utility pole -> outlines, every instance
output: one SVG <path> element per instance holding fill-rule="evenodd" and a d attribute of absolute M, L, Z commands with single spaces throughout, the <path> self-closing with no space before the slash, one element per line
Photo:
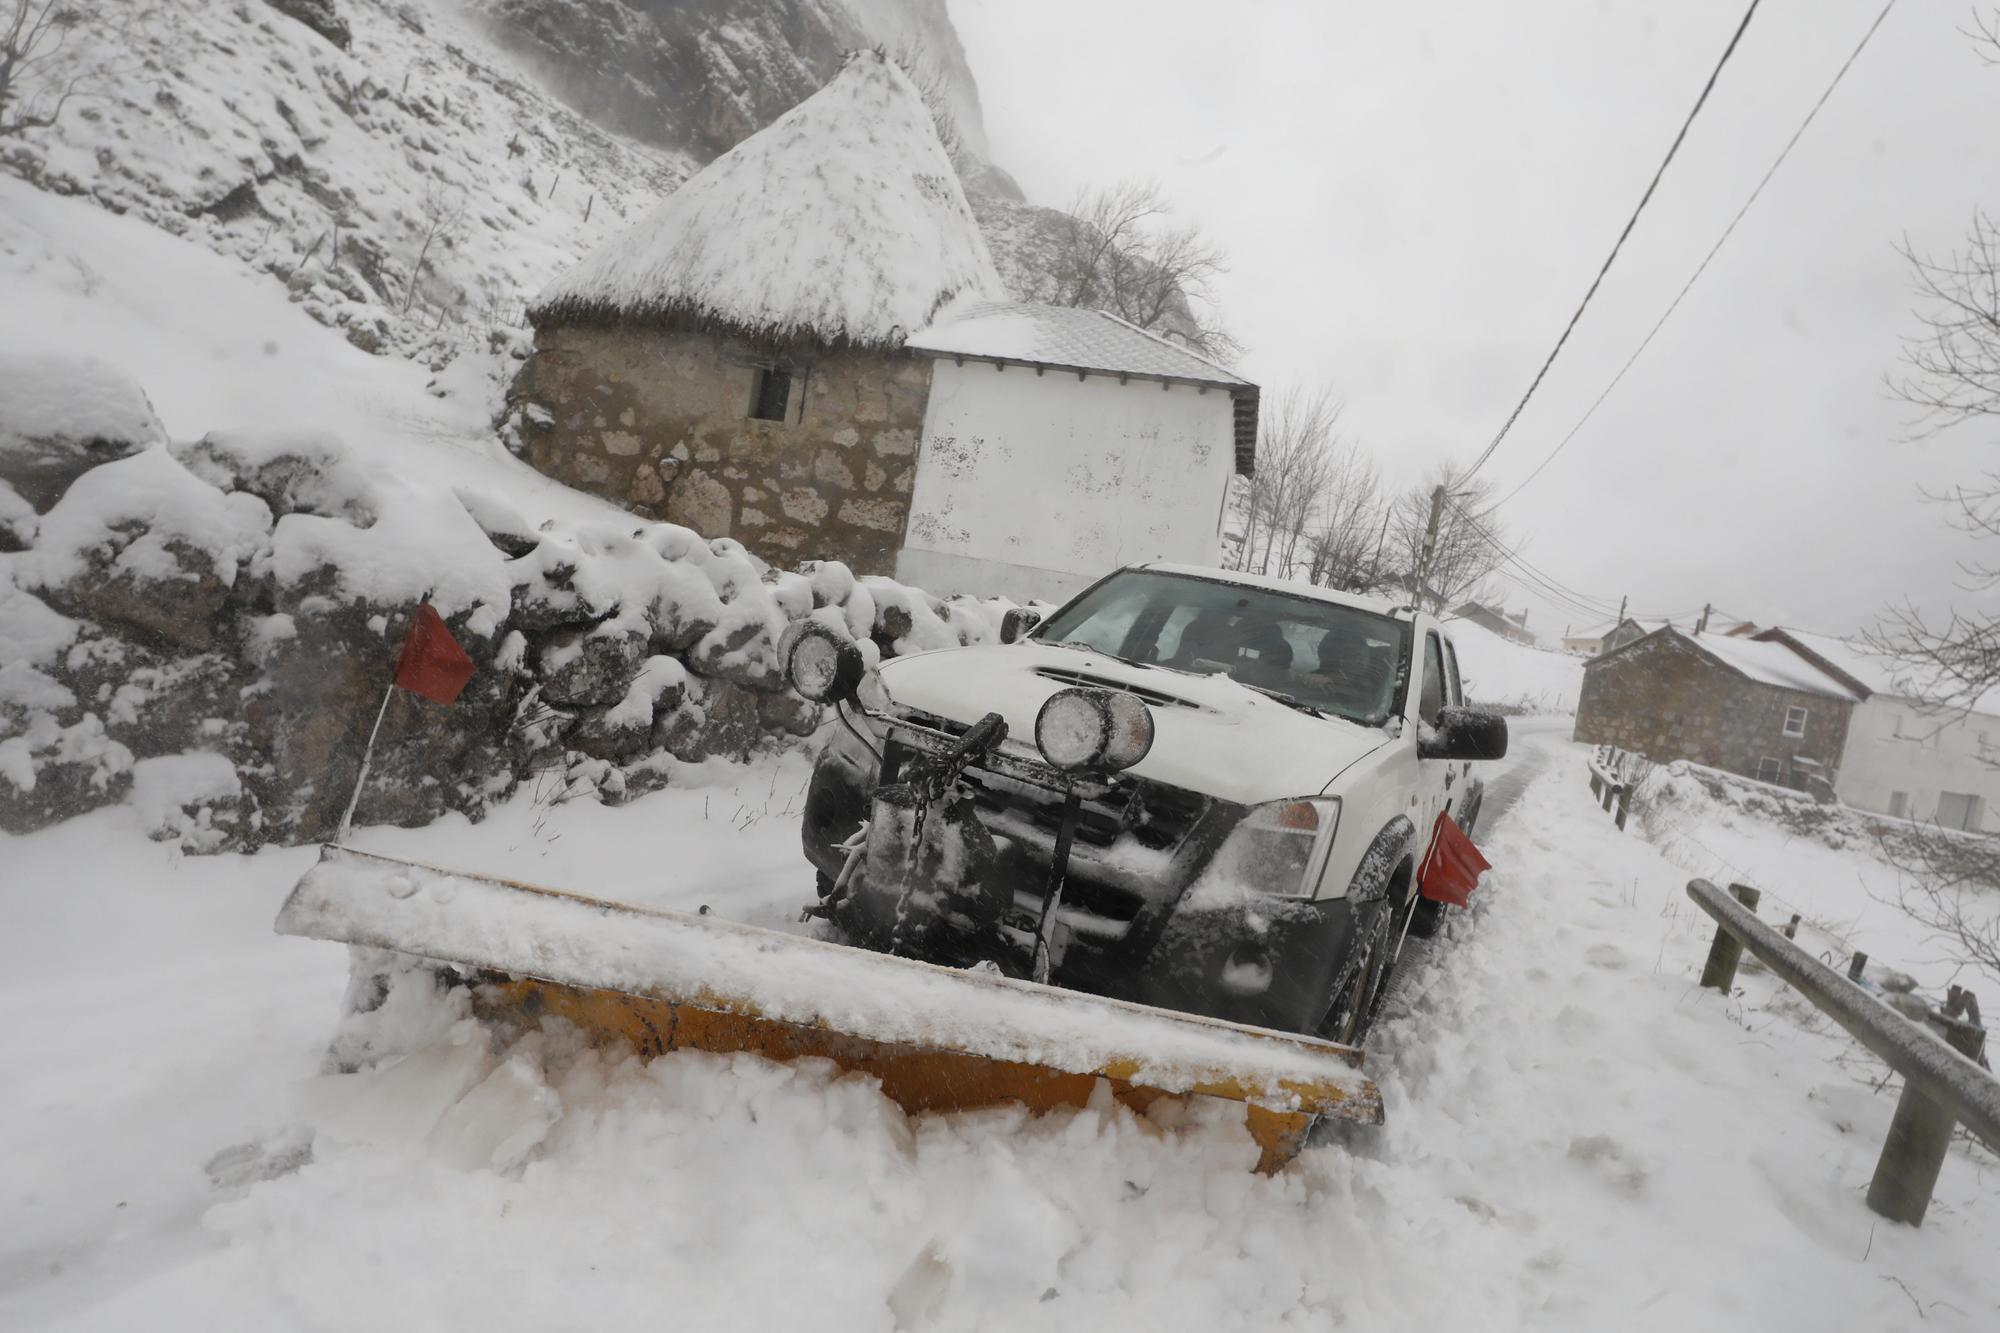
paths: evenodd
<path fill-rule="evenodd" d="M 1695 631 L 1697 636 L 1706 632 L 1712 611 L 1712 603 L 1705 603 L 1701 616 Z"/>
<path fill-rule="evenodd" d="M 1629 595 L 1621 596 L 1621 602 L 1616 622 L 1614 622 L 1614 628 L 1619 624 L 1624 623 L 1626 616 L 1626 611 L 1629 601 Z"/>
<path fill-rule="evenodd" d="M 1435 551 L 1446 490 L 1445 486 L 1441 484 L 1434 488 L 1420 559 L 1413 574 L 1412 603 L 1421 605 L 1428 580 Z"/>

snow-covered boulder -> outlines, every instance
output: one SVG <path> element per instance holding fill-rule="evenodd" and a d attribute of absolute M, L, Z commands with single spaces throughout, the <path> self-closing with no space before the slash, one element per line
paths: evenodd
<path fill-rule="evenodd" d="M 86 470 L 69 484 L 59 501 L 40 520 L 33 548 L 16 557 L 19 581 L 68 614 L 129 628 L 147 640 L 198 650 L 214 642 L 217 618 L 246 561 L 260 549 L 271 529 L 270 509 L 257 497 L 239 492 L 226 493 L 193 475 L 160 446 Z"/>
<path fill-rule="evenodd" d="M 220 489 L 246 492 L 263 500 L 275 516 L 303 513 L 341 519 L 363 529 L 374 523 L 378 500 L 370 483 L 340 437 L 325 431 L 226 430 L 212 432 L 191 443 L 172 446 L 171 451 L 190 472 Z"/>
<path fill-rule="evenodd" d="M 102 463 L 125 457 L 165 440 L 165 432 L 142 388 L 119 368 L 96 358 L 49 354 L 0 354 L 0 487 L 0 529 L 12 530 L 22 522 L 21 504 L 36 512 L 47 512 L 79 476 Z"/>

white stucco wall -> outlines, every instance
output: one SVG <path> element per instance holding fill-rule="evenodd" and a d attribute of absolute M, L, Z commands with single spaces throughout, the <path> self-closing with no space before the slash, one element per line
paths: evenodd
<path fill-rule="evenodd" d="M 941 358 L 934 366 L 898 578 L 936 593 L 969 592 L 1059 600 L 1119 565 L 1154 559 L 1216 564 L 1222 501 L 1234 464 L 1232 400 L 1226 391 L 1092 374 L 1088 376 Z"/>
<path fill-rule="evenodd" d="M 1841 799 L 1854 808 L 1890 814 L 1893 792 L 1908 794 L 1904 817 L 1927 822 L 1936 816 L 1940 792 L 1971 794 L 1983 798 L 1982 830 L 2000 833 L 2000 717 L 1972 714 L 1961 718 L 1924 711 L 1910 701 L 1876 693 L 1853 710 L 1837 786 Z"/>

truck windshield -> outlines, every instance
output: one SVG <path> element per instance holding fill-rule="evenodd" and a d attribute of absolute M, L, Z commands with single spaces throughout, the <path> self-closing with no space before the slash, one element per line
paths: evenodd
<path fill-rule="evenodd" d="M 1031 637 L 1042 642 L 1085 647 L 1130 661 L 1195 673 L 1224 673 L 1250 687 L 1282 694 L 1308 707 L 1370 725 L 1383 724 L 1395 708 L 1399 676 L 1410 643 L 1410 625 L 1383 615 L 1303 596 L 1157 571 L 1120 571 L 1050 617 Z"/>

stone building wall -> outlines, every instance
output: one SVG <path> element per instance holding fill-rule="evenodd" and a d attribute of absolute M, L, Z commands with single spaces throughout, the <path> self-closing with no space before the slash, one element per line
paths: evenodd
<path fill-rule="evenodd" d="M 1594 659 L 1585 669 L 1574 734 L 1581 743 L 1616 745 L 1661 763 L 1683 759 L 1755 779 L 1763 757 L 1782 761 L 1781 785 L 1807 790 L 1809 773 L 1821 773 L 1829 784 L 1836 781 L 1852 710 L 1851 702 L 1755 682 L 1724 666 L 1676 634 L 1657 633 L 1621 652 Z M 1808 715 L 1803 738 L 1782 734 L 1788 707 L 1805 706 Z"/>
<path fill-rule="evenodd" d="M 864 574 L 891 574 L 903 539 L 931 373 L 928 360 L 900 351 L 817 348 L 787 352 L 711 332 L 632 327 L 559 326 L 538 331 L 535 350 L 514 387 L 524 457 L 541 472 L 647 517 L 681 524 L 707 537 L 734 537 L 765 560 L 787 568 L 802 559 L 835 559 Z M 750 417 L 761 366 L 789 365 L 794 374 L 784 422 Z"/>

